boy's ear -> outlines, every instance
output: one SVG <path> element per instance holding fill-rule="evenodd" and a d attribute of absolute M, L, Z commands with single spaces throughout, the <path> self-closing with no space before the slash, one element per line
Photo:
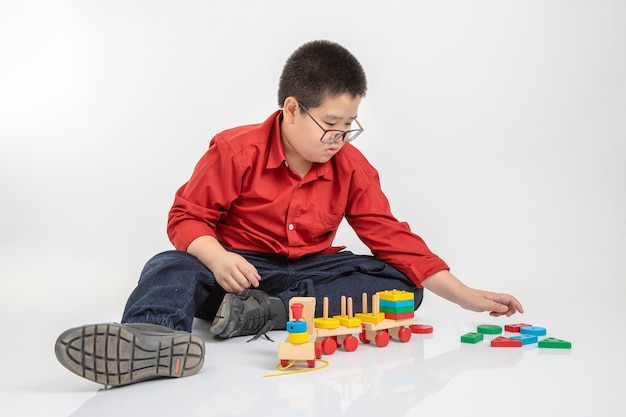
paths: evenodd
<path fill-rule="evenodd" d="M 294 120 L 295 116 L 299 110 L 299 104 L 296 98 L 290 96 L 285 99 L 283 107 L 283 120 L 287 123 L 292 124 Z"/>

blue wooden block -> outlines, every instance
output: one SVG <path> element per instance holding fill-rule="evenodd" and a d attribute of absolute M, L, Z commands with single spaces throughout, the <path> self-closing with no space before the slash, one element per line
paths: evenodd
<path fill-rule="evenodd" d="M 302 320 L 300 321 L 288 321 L 286 324 L 286 331 L 289 333 L 296 333 L 307 332 L 307 325 L 306 321 Z"/>
<path fill-rule="evenodd" d="M 525 334 L 537 336 L 543 336 L 547 334 L 547 332 L 545 328 L 537 326 L 525 326 L 520 328 L 520 332 L 521 334 Z"/>
<path fill-rule="evenodd" d="M 538 341 L 538 337 L 534 335 L 528 334 L 521 334 L 517 335 L 510 336 L 511 340 L 512 339 L 520 340 L 522 343 L 522 345 L 530 344 L 539 342 Z"/>

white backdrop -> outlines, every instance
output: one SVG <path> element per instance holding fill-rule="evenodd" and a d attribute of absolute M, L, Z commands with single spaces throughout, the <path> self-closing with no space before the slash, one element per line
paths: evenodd
<path fill-rule="evenodd" d="M 546 302 L 568 303 L 590 297 L 623 296 L 626 292 L 624 275 L 626 236 L 626 1 L 311 1 L 75 1 L 0 1 L 0 309 L 4 318 L 17 325 L 44 312 L 50 320 L 84 322 L 117 320 L 147 258 L 171 247 L 165 233 L 166 216 L 176 189 L 185 181 L 214 134 L 227 127 L 262 121 L 275 109 L 278 78 L 287 55 L 306 41 L 322 38 L 342 43 L 358 57 L 368 74 L 369 90 L 358 115 L 367 131 L 355 143 L 377 167 L 396 216 L 410 224 L 468 285 L 516 294 L 528 309 Z M 359 253 L 366 250 L 345 227 L 336 239 Z"/>

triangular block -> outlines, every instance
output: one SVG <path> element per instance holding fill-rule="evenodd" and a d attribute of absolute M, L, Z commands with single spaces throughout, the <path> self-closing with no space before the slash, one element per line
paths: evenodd
<path fill-rule="evenodd" d="M 523 334 L 518 334 L 520 335 L 516 335 L 510 336 L 511 339 L 520 340 L 522 343 L 522 345 L 537 343 L 538 339 L 538 337 L 533 335 Z"/>
<path fill-rule="evenodd" d="M 520 340 L 510 338 L 502 336 L 499 336 L 491 340 L 491 346 L 494 347 L 521 347 L 522 345 L 522 341 Z"/>
<path fill-rule="evenodd" d="M 538 348 L 552 348 L 567 349 L 571 349 L 572 346 L 571 342 L 551 337 L 546 338 L 538 342 Z"/>

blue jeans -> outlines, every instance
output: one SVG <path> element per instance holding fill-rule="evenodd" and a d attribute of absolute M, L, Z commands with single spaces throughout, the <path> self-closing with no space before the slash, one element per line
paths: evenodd
<path fill-rule="evenodd" d="M 295 296 L 305 296 L 316 297 L 316 317 L 323 316 L 323 297 L 329 297 L 329 315 L 340 315 L 340 296 L 352 297 L 354 314 L 362 311 L 362 294 L 366 292 L 368 299 L 368 311 L 371 311 L 371 296 L 378 291 L 395 289 L 414 292 L 416 310 L 422 302 L 423 292 L 407 276 L 388 264 L 368 255 L 356 255 L 348 251 L 327 255 L 310 255 L 297 259 L 289 259 L 284 256 L 245 251 L 232 251 L 240 254 L 256 267 L 261 277 L 259 289 L 282 300 L 286 309 L 291 298 Z M 190 332 L 194 317 L 212 321 L 226 292 L 217 283 L 212 273 L 195 257 L 185 252 L 172 250 L 158 254 L 146 263 L 136 288 L 129 297 L 122 319 L 122 323 L 154 323 L 178 330 Z"/>

